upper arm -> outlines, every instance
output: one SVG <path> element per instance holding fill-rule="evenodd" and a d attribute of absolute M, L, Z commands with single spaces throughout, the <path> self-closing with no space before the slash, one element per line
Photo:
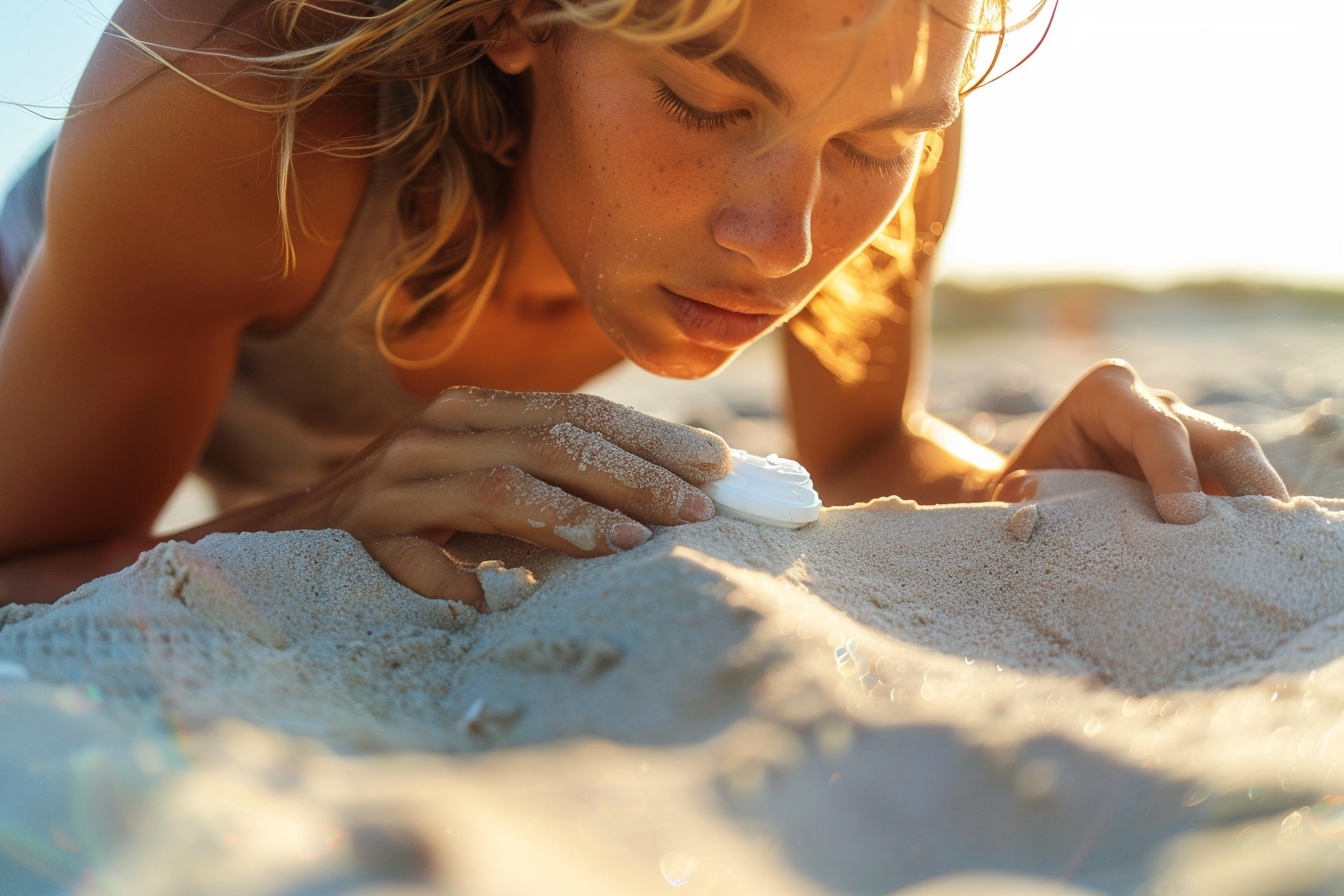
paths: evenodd
<path fill-rule="evenodd" d="M 923 408 L 923 368 L 927 351 L 932 253 L 950 213 L 957 174 L 961 125 L 959 120 L 945 131 L 943 151 L 936 169 L 920 178 L 907 202 L 913 202 L 918 236 L 925 249 L 915 254 L 916 282 L 898 281 L 893 287 L 894 313 L 880 321 L 876 333 L 864 340 L 870 357 L 866 379 L 856 384 L 843 384 L 791 335 L 786 340 L 786 360 L 792 421 L 800 460 L 821 480 L 869 449 L 902 431 L 909 416 Z"/>
<path fill-rule="evenodd" d="M 64 124 L 53 158 L 44 237 L 14 294 L 0 341 L 0 555 L 142 531 L 202 450 L 231 381 L 240 337 L 248 326 L 291 319 L 316 293 L 362 192 L 368 164 L 309 152 L 296 159 L 296 180 L 315 230 L 294 233 L 298 264 L 285 275 L 276 186 L 276 117 L 240 108 L 161 68 L 151 74 L 125 64 L 125 43 L 105 36 L 75 97 L 79 112 Z M 260 92 L 218 60 L 182 59 L 181 66 L 204 81 Z M 340 134 L 354 125 L 334 114 L 326 127 Z M 147 4 L 134 0 L 118 14 Z"/>

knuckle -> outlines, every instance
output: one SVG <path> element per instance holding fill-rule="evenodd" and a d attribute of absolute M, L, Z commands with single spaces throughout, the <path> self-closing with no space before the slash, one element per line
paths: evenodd
<path fill-rule="evenodd" d="M 512 499 L 519 491 L 527 476 L 520 468 L 510 465 L 500 465 L 484 471 L 475 487 L 474 496 L 479 503 L 487 505 L 499 504 Z"/>
<path fill-rule="evenodd" d="M 1188 440 L 1189 432 L 1184 421 L 1178 416 L 1164 407 L 1158 407 L 1159 413 L 1155 415 L 1153 425 L 1164 431 L 1173 438 L 1180 438 Z"/>
<path fill-rule="evenodd" d="M 428 442 L 436 440 L 442 437 L 442 431 L 425 421 L 417 421 L 402 429 L 394 440 L 394 444 L 411 445 L 418 447 L 422 447 Z"/>
<path fill-rule="evenodd" d="M 1150 394 L 1169 407 L 1185 404 L 1177 394 L 1169 390 L 1149 388 Z"/>
<path fill-rule="evenodd" d="M 478 409 L 490 403 L 497 393 L 493 390 L 472 386 L 455 386 L 444 390 L 436 396 L 424 413 L 425 418 L 448 427 L 461 427 L 458 418 L 469 413 L 472 409 Z"/>
<path fill-rule="evenodd" d="M 566 417 L 574 396 L 564 393 L 530 391 L 513 393 L 514 397 L 521 400 L 524 410 L 534 419 L 551 423 Z"/>
<path fill-rule="evenodd" d="M 645 497 L 645 503 L 650 510 L 676 515 L 681 506 L 696 490 L 683 481 L 669 473 L 663 473 L 641 490 Z"/>
<path fill-rule="evenodd" d="M 1117 377 L 1131 381 L 1137 378 L 1137 370 L 1125 359 L 1112 357 L 1097 363 L 1088 374 L 1104 377 Z"/>
<path fill-rule="evenodd" d="M 616 415 L 626 410 L 624 406 L 600 396 L 584 393 L 576 393 L 568 397 L 568 411 L 571 418 L 582 425 L 587 426 L 594 422 L 610 420 Z"/>
<path fill-rule="evenodd" d="M 384 445 L 382 451 L 384 463 L 395 469 L 415 463 L 434 442 L 442 438 L 442 432 L 424 423 L 414 423 L 404 428 Z"/>
<path fill-rule="evenodd" d="M 1137 373 L 1129 363 L 1120 359 L 1113 358 L 1101 362 L 1089 370 L 1079 382 L 1079 388 L 1089 393 L 1094 393 L 1100 396 L 1111 396 L 1118 392 L 1131 392 L 1139 381 Z"/>
<path fill-rule="evenodd" d="M 532 428 L 523 437 L 521 448 L 524 456 L 530 462 L 548 468 L 566 464 L 576 458 L 575 441 L 581 438 L 582 430 L 566 423 L 547 429 Z"/>

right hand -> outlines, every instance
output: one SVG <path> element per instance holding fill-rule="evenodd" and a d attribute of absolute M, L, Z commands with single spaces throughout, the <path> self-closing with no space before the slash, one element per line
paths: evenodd
<path fill-rule="evenodd" d="M 431 404 L 370 445 L 328 479 L 286 500 L 271 523 L 276 530 L 340 528 L 355 536 L 394 579 L 426 597 L 450 599 L 483 608 L 483 594 L 473 571 L 460 567 L 441 547 L 457 531 L 508 535 L 581 557 L 601 556 L 641 545 L 652 535 L 644 524 L 672 525 L 709 519 L 715 514 L 713 502 L 695 486 L 724 476 L 729 466 L 727 445 L 713 433 L 653 418 L 593 395 L 557 393 L 516 393 L 457 386 L 442 393 Z"/>
<path fill-rule="evenodd" d="M 1029 471 L 1057 468 L 1111 470 L 1151 485 L 1158 513 L 1167 523 L 1192 524 L 1204 518 L 1208 508 L 1206 494 L 1263 495 L 1282 501 L 1291 500 L 1288 490 L 1254 438 L 1240 428 L 1188 406 L 1172 393 L 1150 388 L 1127 362 L 1111 358 L 1091 368 L 1041 420 L 1005 465 L 1003 472 L 986 486 L 986 498 L 1013 503 L 1033 497 L 1037 482 Z"/>

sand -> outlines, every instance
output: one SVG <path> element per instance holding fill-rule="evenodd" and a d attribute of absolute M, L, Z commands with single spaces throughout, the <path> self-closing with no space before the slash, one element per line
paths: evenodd
<path fill-rule="evenodd" d="M 1344 647 L 1337 502 L 1213 499 L 1211 517 L 1189 528 L 1160 526 L 1145 495 L 1113 477 L 1053 476 L 1029 505 L 918 509 L 898 502 L 827 512 L 820 525 L 789 535 L 722 520 L 666 531 L 624 557 L 579 563 L 519 550 L 479 573 L 497 612 L 487 618 L 430 605 L 390 583 L 342 536 L 326 533 L 220 538 L 162 549 L 57 609 L 0 608 L 0 893 L 9 894 L 621 894 L 1045 894 L 1296 894 L 1344 892 Z M 931 409 L 1001 450 L 1012 447 L 1073 378 L 1102 356 L 1128 357 L 1150 382 L 1252 430 L 1294 494 L 1344 496 L 1344 323 L 1275 306 L 1179 305 L 1164 299 L 1142 320 L 1126 300 L 1097 332 L 1062 332 L 1033 317 L 1020 332 L 979 330 L 940 336 L 929 381 Z M 649 413 L 711 429 L 752 452 L 790 454 L 778 357 L 761 344 L 711 380 L 684 383 L 623 371 L 584 388 Z M 162 532 L 209 511 L 189 499 L 164 517 Z M 477 542 L 475 560 L 498 553 Z"/>
<path fill-rule="evenodd" d="M 587 561 L 484 539 L 456 544 L 463 557 L 495 561 L 480 571 L 494 614 L 420 598 L 388 579 L 343 532 L 211 536 L 194 545 L 162 544 L 128 570 L 86 585 L 54 606 L 0 608 L 0 778 L 13 788 L 0 805 L 0 875 L 10 892 L 49 892 L 54 879 L 85 893 L 659 893 L 883 894 L 894 893 L 1301 893 L 1344 885 L 1344 500 L 1211 497 L 1208 517 L 1189 527 L 1161 523 L 1148 490 L 1113 473 L 1051 472 L 1031 502 L 927 508 L 895 499 L 825 511 L 817 524 L 791 532 L 725 519 L 659 530 L 647 544 L 621 555 Z"/>

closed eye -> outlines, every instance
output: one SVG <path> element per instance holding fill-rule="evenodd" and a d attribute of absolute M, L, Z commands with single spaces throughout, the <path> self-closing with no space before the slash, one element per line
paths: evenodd
<path fill-rule="evenodd" d="M 893 182 L 902 181 L 910 176 L 922 155 L 924 140 L 922 135 L 914 141 L 898 156 L 890 159 L 879 158 L 869 154 L 846 142 L 838 141 L 837 145 L 846 160 L 861 170 Z"/>
<path fill-rule="evenodd" d="M 674 120 L 681 124 L 688 130 L 721 130 L 751 117 L 751 111 L 744 109 L 721 111 L 706 110 L 693 105 L 674 93 L 668 85 L 660 81 L 655 81 L 655 97 L 658 105 Z"/>

